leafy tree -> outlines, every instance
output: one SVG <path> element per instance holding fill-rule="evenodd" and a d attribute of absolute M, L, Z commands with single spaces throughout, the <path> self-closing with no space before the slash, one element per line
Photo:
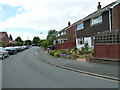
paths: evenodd
<path fill-rule="evenodd" d="M 47 37 L 47 39 L 51 46 L 52 44 L 53 46 L 53 41 L 56 40 L 56 36 L 57 32 L 56 30 L 49 30 Z"/>
<path fill-rule="evenodd" d="M 49 46 L 49 42 L 47 41 L 43 41 L 41 44 L 42 47 L 47 48 Z"/>
<path fill-rule="evenodd" d="M 23 41 L 21 38 L 22 37 L 18 37 L 14 40 L 20 42 L 24 42 Z"/>
<path fill-rule="evenodd" d="M 39 40 L 39 43 L 38 41 L 40 48 L 42 46 L 42 44 L 41 46 L 42 42 L 47 41 L 45 39 L 43 40 Z"/>
<path fill-rule="evenodd" d="M 38 37 L 34 37 L 33 39 L 33 43 L 34 45 L 38 45 L 38 44 L 40 40 L 40 38 Z"/>
<path fill-rule="evenodd" d="M 17 37 L 15 40 L 17 45 L 23 45 L 23 39 L 22 41 L 21 37 Z"/>
<path fill-rule="evenodd" d="M 16 44 L 17 45 L 23 45 L 23 42 L 21 42 L 17 41 Z"/>
<path fill-rule="evenodd" d="M 31 45 L 32 43 L 32 41 L 31 40 L 28 40 L 24 41 L 24 44 L 27 45 Z"/>

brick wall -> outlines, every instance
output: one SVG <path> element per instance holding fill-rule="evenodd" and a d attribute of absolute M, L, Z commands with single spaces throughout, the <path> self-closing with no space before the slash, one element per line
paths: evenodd
<path fill-rule="evenodd" d="M 116 60 L 120 60 L 120 54 L 119 56 L 120 52 L 120 44 L 95 44 L 94 51 L 95 52 L 94 55 L 95 58 L 99 58 L 110 59 L 108 60 L 112 59 Z"/>
<path fill-rule="evenodd" d="M 120 30 L 120 4 L 118 5 L 114 8 L 113 7 L 112 14 L 112 30 Z"/>
<path fill-rule="evenodd" d="M 57 50 L 63 49 L 67 49 L 75 47 L 76 43 L 74 42 L 64 42 L 66 43 L 57 44 L 56 47 Z"/>
<path fill-rule="evenodd" d="M 90 23 L 91 22 L 90 19 L 85 21 L 84 22 L 84 29 L 78 30 L 77 33 L 77 38 L 85 37 L 89 37 L 93 36 L 97 33 L 100 32 L 109 31 L 109 12 L 107 11 L 103 13 L 102 16 L 102 23 L 101 23 L 91 26 Z"/>
<path fill-rule="evenodd" d="M 70 27 L 67 31 L 67 35 L 66 36 L 68 40 L 68 42 L 75 42 L 76 41 L 75 38 L 75 26 Z"/>
<path fill-rule="evenodd" d="M 96 35 L 95 38 L 94 52 L 94 56 L 95 58 L 99 58 L 109 60 L 113 59 L 114 60 L 120 60 L 120 31 L 118 30 L 119 31 L 114 30 L 110 32 L 103 32 L 99 34 Z"/>

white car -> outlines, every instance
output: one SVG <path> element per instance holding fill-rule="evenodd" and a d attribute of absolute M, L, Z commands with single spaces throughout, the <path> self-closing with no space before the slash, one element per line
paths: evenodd
<path fill-rule="evenodd" d="M 2 47 L 0 47 L 0 58 L 4 59 L 5 57 L 9 57 L 9 54 L 7 50 L 6 52 L 6 49 Z"/>

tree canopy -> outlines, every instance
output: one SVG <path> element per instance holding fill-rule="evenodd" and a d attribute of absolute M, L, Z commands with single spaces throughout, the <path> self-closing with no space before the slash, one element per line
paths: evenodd
<path fill-rule="evenodd" d="M 52 44 L 53 46 L 53 41 L 56 40 L 56 36 L 57 32 L 56 30 L 49 30 L 47 37 L 47 39 L 51 46 Z"/>
<path fill-rule="evenodd" d="M 22 42 L 24 41 L 20 38 L 22 37 L 18 37 L 14 40 L 18 42 Z"/>
<path fill-rule="evenodd" d="M 15 40 L 17 45 L 23 45 L 23 39 L 22 41 L 21 37 L 17 37 Z"/>
<path fill-rule="evenodd" d="M 31 45 L 32 43 L 32 41 L 30 40 L 25 40 L 24 43 L 26 45 Z"/>
<path fill-rule="evenodd" d="M 38 43 L 40 40 L 40 38 L 38 37 L 34 37 L 33 39 L 33 43 L 34 45 L 38 45 Z"/>

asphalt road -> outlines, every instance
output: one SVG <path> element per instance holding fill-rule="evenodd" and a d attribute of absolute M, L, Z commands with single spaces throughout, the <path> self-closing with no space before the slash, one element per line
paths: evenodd
<path fill-rule="evenodd" d="M 15 55 L 13 55 L 8 58 L 2 61 L 2 88 L 118 88 L 118 82 L 107 80 L 99 78 L 89 76 L 78 73 L 77 73 L 60 68 L 47 64 L 43 62 L 42 61 L 43 58 L 39 57 L 36 52 L 36 51 L 41 48 L 38 47 L 34 47 L 22 52 Z"/>

